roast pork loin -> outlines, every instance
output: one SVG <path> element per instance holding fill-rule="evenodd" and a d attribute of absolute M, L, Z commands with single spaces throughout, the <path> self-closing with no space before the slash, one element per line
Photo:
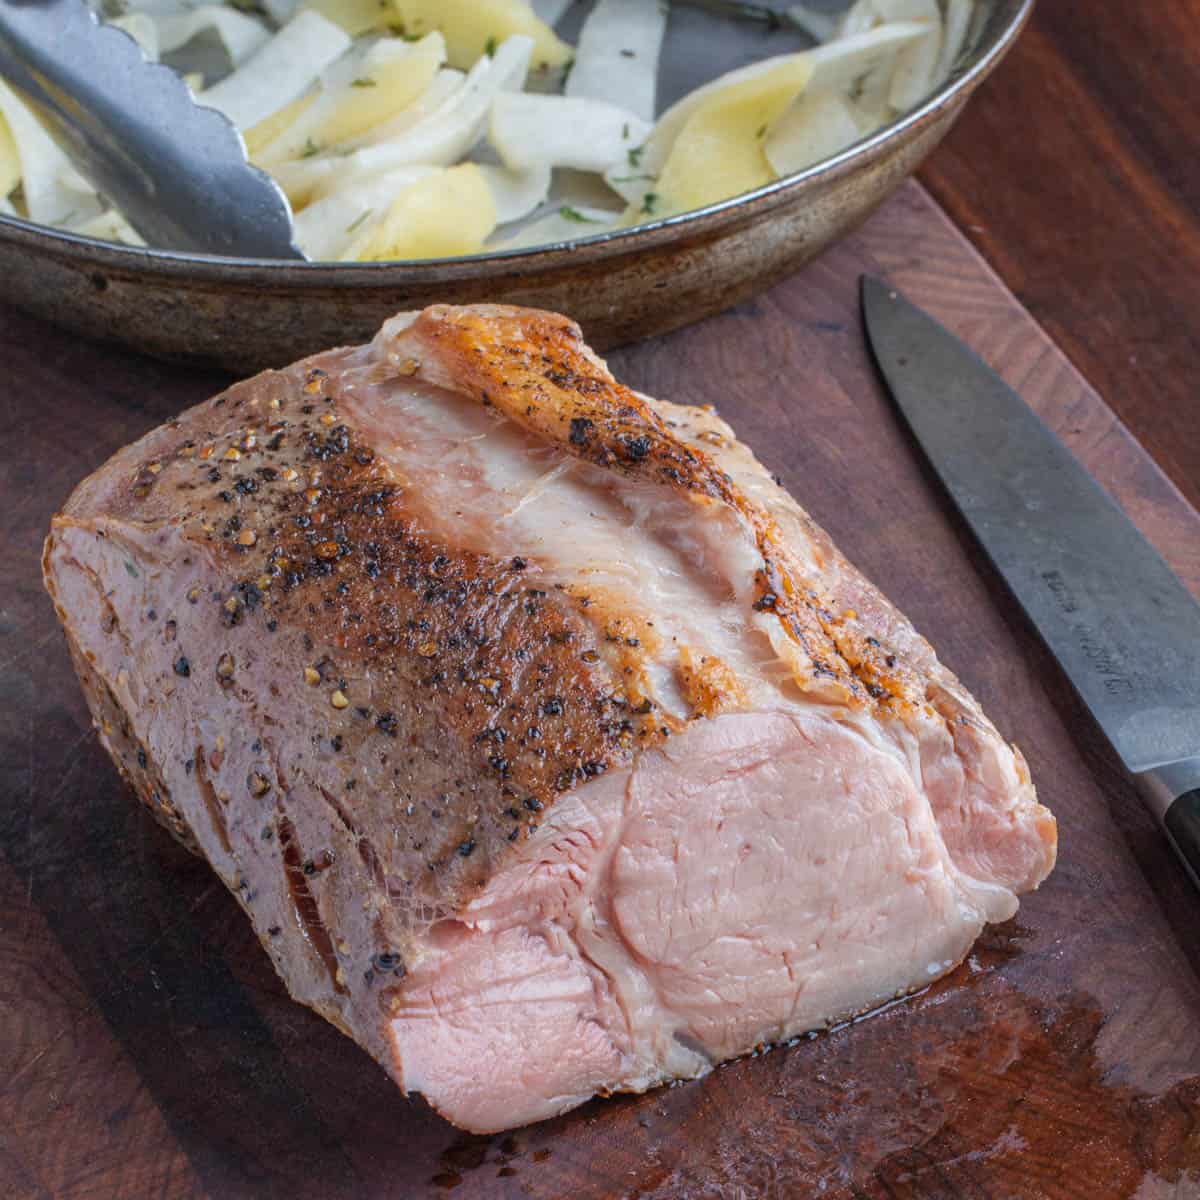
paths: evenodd
<path fill-rule="evenodd" d="M 124 448 L 74 492 L 46 541 L 44 571 L 103 744 L 143 801 L 175 835 L 206 858 L 243 907 L 289 990 L 365 1047 L 406 1091 L 418 1091 L 455 1124 L 482 1133 L 547 1118 L 599 1094 L 701 1075 L 721 1061 L 860 1012 L 927 984 L 960 962 L 985 923 L 1006 920 L 1055 861 L 1055 820 L 1037 801 L 1025 764 L 904 617 L 850 565 L 713 411 L 648 399 L 619 385 L 566 318 L 514 307 L 436 307 L 391 319 L 369 346 L 332 351 L 239 384 Z"/>

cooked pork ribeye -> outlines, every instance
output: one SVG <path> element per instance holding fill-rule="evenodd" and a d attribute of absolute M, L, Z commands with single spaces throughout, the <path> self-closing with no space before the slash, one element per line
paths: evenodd
<path fill-rule="evenodd" d="M 1055 821 L 1037 802 L 1025 765 L 911 625 L 854 569 L 713 412 L 651 400 L 618 385 L 569 320 L 544 312 L 478 305 L 396 316 L 369 346 L 329 352 L 240 384 L 123 449 L 75 491 L 46 542 L 45 573 L 103 743 L 144 801 L 179 838 L 205 856 L 241 903 L 290 991 L 365 1046 L 397 1080 L 464 1128 L 488 1132 L 548 1117 L 602 1093 L 703 1074 L 716 1062 L 850 1015 L 928 983 L 960 962 L 985 923 L 1006 919 L 1054 865 Z"/>

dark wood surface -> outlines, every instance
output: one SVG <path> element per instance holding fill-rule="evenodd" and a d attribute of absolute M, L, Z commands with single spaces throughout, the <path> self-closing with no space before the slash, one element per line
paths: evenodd
<path fill-rule="evenodd" d="M 1032 22 L 1007 60 L 978 92 L 948 139 L 922 172 L 923 181 L 1032 313 L 1196 506 L 1200 506 L 1200 115 L 1195 104 L 1200 93 L 1200 5 L 1194 0 L 1039 0 Z"/>
<path fill-rule="evenodd" d="M 629 383 L 668 399 L 715 403 L 817 518 L 933 640 L 1008 735 L 1024 747 L 1044 799 L 1060 817 L 1061 864 L 1013 922 L 987 932 L 966 964 L 928 992 L 839 1031 L 716 1070 L 707 1080 L 642 1096 L 595 1102 L 563 1118 L 504 1137 L 466 1137 L 399 1093 L 356 1046 L 288 998 L 239 910 L 205 866 L 171 843 L 124 791 L 94 739 L 38 574 L 38 554 L 49 518 L 72 486 L 120 445 L 212 391 L 222 382 L 79 342 L 13 312 L 0 315 L 3 362 L 0 540 L 8 567 L 0 623 L 0 1197 L 78 1200 L 210 1197 L 214 1200 L 374 1200 L 386 1197 L 635 1197 L 664 1200 L 819 1196 L 834 1200 L 1038 1200 L 1197 1197 L 1200 1185 L 1200 904 L 1072 694 L 948 509 L 894 416 L 866 360 L 856 309 L 856 279 L 864 269 L 886 274 L 990 357 L 1117 494 L 1194 589 L 1200 587 L 1200 519 L 918 187 L 910 186 L 858 236 L 782 287 L 705 325 L 613 356 L 614 369 Z"/>

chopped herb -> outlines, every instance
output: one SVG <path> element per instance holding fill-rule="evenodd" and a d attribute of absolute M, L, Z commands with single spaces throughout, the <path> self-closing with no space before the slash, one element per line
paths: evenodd
<path fill-rule="evenodd" d="M 653 215 L 656 209 L 659 198 L 658 194 L 653 192 L 647 192 L 644 196 L 642 205 L 640 212 L 647 215 Z"/>
<path fill-rule="evenodd" d="M 124 565 L 127 572 L 132 578 L 139 578 L 139 573 L 136 567 L 130 561 L 125 561 Z"/>
<path fill-rule="evenodd" d="M 361 213 L 347 228 L 345 232 L 348 234 L 355 232 L 373 212 L 373 209 L 368 208 Z"/>
<path fill-rule="evenodd" d="M 627 150 L 627 157 L 630 165 L 635 168 L 641 166 L 641 160 L 645 146 L 638 147 Z"/>
<path fill-rule="evenodd" d="M 654 180 L 656 176 L 644 173 L 642 174 L 635 174 L 611 177 L 611 182 L 616 183 L 622 183 L 640 181 Z"/>
<path fill-rule="evenodd" d="M 584 223 L 601 223 L 595 218 L 590 218 L 586 216 L 577 209 L 569 205 L 562 205 L 559 210 L 559 214 L 563 219 L 575 222 Z"/>
<path fill-rule="evenodd" d="M 306 138 L 305 144 L 302 153 L 301 157 L 306 158 L 313 157 L 320 153 L 320 147 L 315 144 L 311 138 Z"/>
<path fill-rule="evenodd" d="M 369 77 L 361 77 L 353 80 L 350 86 L 357 88 L 369 88 L 377 86 L 377 82 L 373 79 Z"/>
<path fill-rule="evenodd" d="M 767 125 L 763 123 L 757 130 L 755 135 L 757 139 L 762 139 L 765 135 L 767 131 Z"/>
<path fill-rule="evenodd" d="M 497 49 L 497 42 L 494 35 L 488 38 L 484 48 L 485 54 L 490 58 L 495 57 Z"/>
<path fill-rule="evenodd" d="M 630 133 L 630 126 L 628 122 L 623 124 L 622 131 L 622 140 L 628 140 Z"/>
<path fill-rule="evenodd" d="M 630 49 L 620 49 L 620 55 L 624 57 L 631 58 L 636 57 L 634 50 Z"/>

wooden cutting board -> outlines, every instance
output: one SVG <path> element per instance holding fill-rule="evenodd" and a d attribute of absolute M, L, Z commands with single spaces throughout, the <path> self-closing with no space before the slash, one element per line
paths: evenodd
<path fill-rule="evenodd" d="M 882 272 L 989 357 L 1112 490 L 1194 590 L 1200 588 L 1200 520 L 917 185 L 910 185 L 856 237 L 771 293 L 703 325 L 612 356 L 619 378 L 670 400 L 715 404 L 839 544 L 919 626 L 1028 758 L 1042 797 L 1060 818 L 1061 863 L 1014 921 L 985 933 L 966 965 L 924 994 L 835 1032 L 718 1069 L 707 1080 L 642 1096 L 595 1102 L 559 1120 L 491 1139 L 465 1136 L 395 1090 L 372 1061 L 322 1020 L 289 1001 L 242 915 L 207 868 L 173 844 L 128 797 L 94 739 L 39 574 L 39 548 L 50 517 L 77 481 L 125 443 L 224 382 L 84 344 L 23 316 L 4 312 L 0 537 L 9 572 L 0 612 L 0 1197 L 374 1200 L 383 1197 L 636 1197 L 662 1200 L 821 1196 L 828 1200 L 1198 1197 L 1200 1182 L 1200 905 L 1099 735 L 924 469 L 869 367 L 857 314 L 857 277 Z"/>

